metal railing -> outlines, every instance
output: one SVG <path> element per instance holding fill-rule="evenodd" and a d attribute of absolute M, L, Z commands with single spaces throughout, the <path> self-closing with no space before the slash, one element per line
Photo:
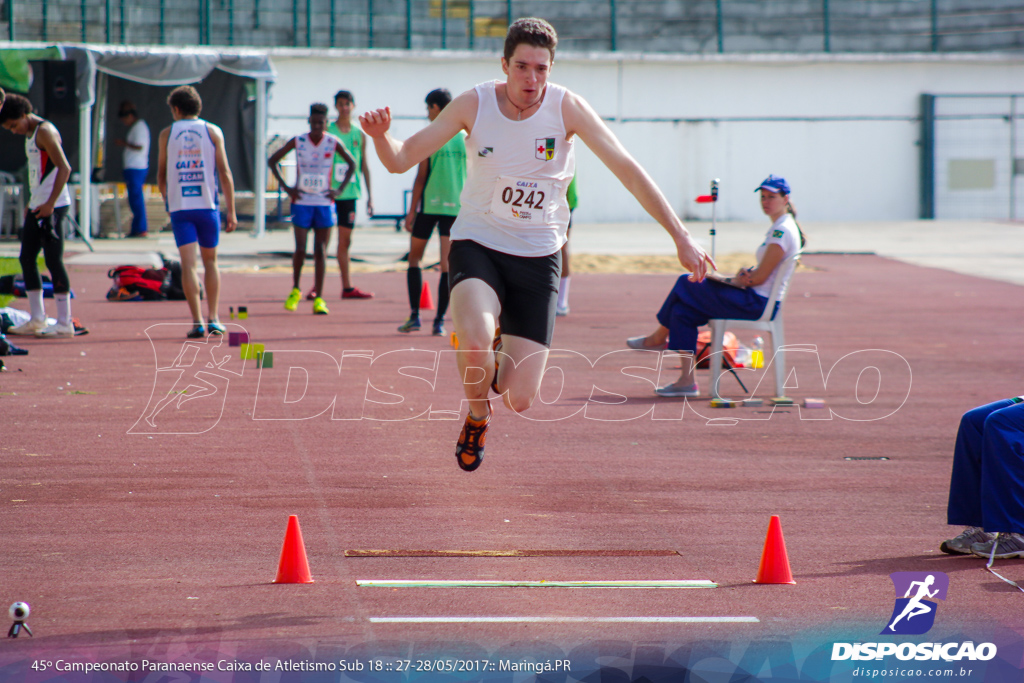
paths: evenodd
<path fill-rule="evenodd" d="M 873 52 L 1024 51 L 1024 5 L 1018 0 L 594 0 L 584 3 L 567 0 L 1 0 L 0 33 L 11 41 L 78 42 L 141 44 L 428 49 L 499 49 L 509 22 L 520 16 L 542 16 L 559 30 L 561 48 L 574 50 L 706 53 L 741 52 Z"/>

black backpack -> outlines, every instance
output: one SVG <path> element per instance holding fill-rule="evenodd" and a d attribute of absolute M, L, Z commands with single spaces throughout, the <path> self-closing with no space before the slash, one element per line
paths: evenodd
<path fill-rule="evenodd" d="M 182 268 L 180 263 L 166 258 L 165 256 L 161 255 L 164 270 L 168 273 L 161 290 L 168 300 L 184 300 L 186 299 L 182 282 Z M 203 287 L 200 283 L 199 291 L 200 299 L 203 299 Z"/>

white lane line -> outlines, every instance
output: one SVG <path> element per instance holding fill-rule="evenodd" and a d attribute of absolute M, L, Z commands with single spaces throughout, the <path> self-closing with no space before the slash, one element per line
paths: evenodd
<path fill-rule="evenodd" d="M 491 580 L 356 580 L 357 587 L 374 587 L 397 588 L 420 587 L 424 588 L 443 587 L 535 587 L 558 588 L 717 588 L 717 584 L 708 580 L 621 580 L 595 581 L 513 581 Z"/>
<path fill-rule="evenodd" d="M 569 616 L 541 617 L 521 616 L 523 617 L 369 617 L 371 623 L 421 623 L 425 624 L 444 623 L 448 624 L 453 623 L 759 623 L 759 618 L 752 616 L 655 616 L 613 617 L 573 617 Z"/>

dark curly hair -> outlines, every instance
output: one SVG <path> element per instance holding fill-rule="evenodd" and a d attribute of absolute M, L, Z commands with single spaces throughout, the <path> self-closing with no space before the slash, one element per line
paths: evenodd
<path fill-rule="evenodd" d="M 174 89 L 168 97 L 167 104 L 172 107 L 177 108 L 185 117 L 197 116 L 201 113 L 202 107 L 202 100 L 195 88 L 191 86 L 185 85 Z"/>
<path fill-rule="evenodd" d="M 32 103 L 24 96 L 16 94 L 10 94 L 3 100 L 3 104 L 0 108 L 0 123 L 12 120 L 17 120 L 28 114 L 32 114 L 34 111 Z"/>
<path fill-rule="evenodd" d="M 529 45 L 548 49 L 553 62 L 558 40 L 557 34 L 553 26 L 545 20 L 533 17 L 518 19 L 509 27 L 504 45 L 504 57 L 506 61 L 510 60 L 516 48 L 519 44 L 525 43 Z"/>

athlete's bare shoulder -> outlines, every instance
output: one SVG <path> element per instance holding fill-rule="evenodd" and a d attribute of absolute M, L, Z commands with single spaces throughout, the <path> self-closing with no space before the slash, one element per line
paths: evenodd
<path fill-rule="evenodd" d="M 595 123 L 600 124 L 600 118 L 589 103 L 581 96 L 570 90 L 566 89 L 561 105 L 563 119 L 568 135 L 579 134 L 592 130 Z"/>
<path fill-rule="evenodd" d="M 219 126 L 208 121 L 204 121 L 212 137 L 218 137 L 223 139 L 223 132 Z"/>

